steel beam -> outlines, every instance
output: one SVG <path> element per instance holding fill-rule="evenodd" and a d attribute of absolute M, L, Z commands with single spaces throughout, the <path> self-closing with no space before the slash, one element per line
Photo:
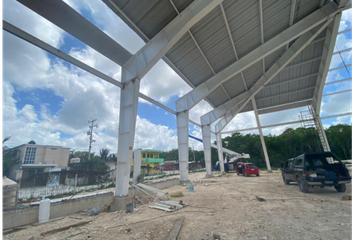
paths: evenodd
<path fill-rule="evenodd" d="M 51 54 L 68 62 L 69 63 L 74 65 L 81 69 L 90 73 L 97 77 L 110 83 L 122 89 L 123 84 L 117 80 L 93 68 L 82 62 L 63 52 L 56 48 L 55 48 L 48 44 L 35 37 L 20 29 L 5 21 L 3 21 L 3 29 L 8 32 L 46 51 Z M 139 97 L 167 111 L 175 115 L 177 115 L 175 111 L 153 99 L 139 92 Z M 189 119 L 189 122 L 197 126 L 201 127 L 201 125 Z"/>
<path fill-rule="evenodd" d="M 282 111 L 291 109 L 296 108 L 308 106 L 312 105 L 310 99 L 304 101 L 287 104 L 285 104 L 273 107 L 268 108 L 258 109 L 258 114 L 260 115 L 269 113 Z"/>
<path fill-rule="evenodd" d="M 263 89 L 265 85 L 271 81 L 274 77 L 306 47 L 310 42 L 330 24 L 331 20 L 330 20 L 318 28 L 313 29 L 303 35 L 294 42 L 294 43 L 272 66 L 252 87 L 250 90 L 241 94 L 237 98 L 242 97 L 243 99 L 247 98 L 240 107 L 236 105 L 236 106 L 231 109 L 215 126 L 215 132 L 220 132 L 247 104 L 257 93 Z"/>
<path fill-rule="evenodd" d="M 30 9 L 54 24 L 97 51 L 119 65 L 122 65 L 133 55 L 106 34 L 73 9 L 63 1 L 56 0 L 54 1 L 30 0 L 17 0 Z"/>
<path fill-rule="evenodd" d="M 189 139 L 188 134 L 189 130 L 188 119 L 188 111 L 183 111 L 185 112 L 178 112 L 177 115 L 177 125 L 178 147 L 178 154 L 179 162 L 180 178 L 181 182 L 187 182 L 188 180 L 188 168 L 189 148 Z"/>
<path fill-rule="evenodd" d="M 311 100 L 310 99 L 303 101 L 294 103 L 281 105 L 273 107 L 261 109 L 258 109 L 258 114 L 260 115 L 269 113 L 282 111 L 290 109 L 302 107 L 306 106 L 310 106 L 311 104 Z"/>
<path fill-rule="evenodd" d="M 315 87 L 312 105 L 316 115 L 319 115 L 321 106 L 322 98 L 323 91 L 329 70 L 330 64 L 332 58 L 332 54 L 334 51 L 335 44 L 339 27 L 342 14 L 340 12 L 335 18 L 331 25 L 327 28 L 326 37 L 322 54 L 322 58 L 319 69 L 318 74 L 319 72 L 316 82 L 316 87 Z"/>
<path fill-rule="evenodd" d="M 338 6 L 338 8 L 340 8 L 344 7 L 348 4 L 351 4 L 351 0 L 334 0 L 334 2 L 336 2 Z"/>
<path fill-rule="evenodd" d="M 345 68 L 352 67 L 352 64 L 347 64 L 342 66 L 334 68 L 328 70 L 328 72 L 339 70 Z"/>
<path fill-rule="evenodd" d="M 266 145 L 265 142 L 262 130 L 260 120 L 258 115 L 256 103 L 254 98 L 252 98 L 252 103 L 256 120 L 259 133 L 261 141 L 263 152 L 265 159 L 267 167 L 268 172 L 271 173 L 272 171 L 270 164 L 269 158 Z"/>
<path fill-rule="evenodd" d="M 281 123 L 269 125 L 261 126 L 261 128 L 268 128 L 282 126 L 287 125 L 298 124 L 302 122 L 299 120 L 295 120 L 297 121 L 293 121 Z M 255 128 L 240 129 L 231 131 L 226 131 L 221 133 L 224 134 L 232 134 L 238 132 L 247 131 L 251 131 L 256 130 L 259 128 L 257 127 L 253 127 Z M 339 114 L 322 117 L 320 117 L 322 120 L 325 119 L 335 118 L 347 116 L 351 116 L 353 114 L 350 112 L 347 113 Z M 303 120 L 306 121 L 313 121 L 313 119 L 306 119 L 308 120 Z"/>
<path fill-rule="evenodd" d="M 343 82 L 350 81 L 353 79 L 351 78 L 345 78 L 347 79 L 337 80 L 339 81 L 326 82 L 325 85 L 337 84 Z"/>
<path fill-rule="evenodd" d="M 121 89 L 120 100 L 119 131 L 118 138 L 117 168 L 116 175 L 116 179 L 115 196 L 126 196 L 128 193 L 129 183 L 131 168 L 131 164 L 132 152 L 134 144 L 134 138 L 136 123 L 138 103 L 139 92 L 140 84 L 140 79 L 136 78 L 129 81 L 125 81 L 124 86 L 125 87 Z"/>
<path fill-rule="evenodd" d="M 293 79 L 285 80 L 284 80 L 280 82 L 274 83 L 266 85 L 264 88 L 267 88 L 277 86 L 288 83 L 294 82 L 300 80 L 305 79 L 316 76 L 319 74 L 317 73 L 312 73 L 314 74 L 310 74 L 298 77 Z"/>
<path fill-rule="evenodd" d="M 117 173 L 116 196 L 124 196 L 128 194 L 129 180 L 132 150 L 134 144 L 134 140 L 140 81 L 145 75 L 175 44 L 192 26 L 205 16 L 223 0 L 197 0 L 191 4 L 177 17 L 172 21 L 152 39 L 125 63 L 122 67 L 122 82 L 124 86 L 121 91 L 120 115 L 118 143 L 118 152 L 117 156 L 118 160 Z M 186 158 L 179 158 L 181 180 L 184 181 L 188 180 L 188 145 L 187 146 L 183 156 L 187 154 Z M 186 118 L 182 118 L 183 122 L 183 126 L 186 126 L 188 132 L 188 114 Z M 181 126 L 180 113 L 177 117 L 178 126 Z M 188 143 L 188 133 L 186 137 Z"/>
<path fill-rule="evenodd" d="M 134 149 L 134 159 L 133 176 L 133 184 L 137 184 L 138 182 L 138 176 L 140 175 L 141 167 L 141 151 L 140 149 L 136 149 L 135 151 Z"/>
<path fill-rule="evenodd" d="M 322 95 L 322 97 L 326 97 L 331 95 L 342 94 L 343 93 L 352 92 L 352 89 L 347 89 L 349 90 L 346 90 L 335 92 Z"/>
<path fill-rule="evenodd" d="M 316 11 L 276 36 L 234 63 L 206 81 L 190 92 L 176 101 L 176 110 L 177 112 L 189 110 L 210 93 L 223 83 L 229 79 L 263 58 L 280 48 L 284 46 L 289 42 L 297 38 L 306 32 L 315 27 L 320 25 L 336 14 L 339 11 L 335 3 L 332 2 L 327 4 L 322 8 Z"/>
<path fill-rule="evenodd" d="M 163 29 L 141 49 L 123 65 L 127 72 L 126 78 L 127 80 L 136 77 L 140 79 L 163 57 L 184 34 L 196 23 L 205 16 L 219 4 L 224 0 L 197 0 L 191 4 L 176 18 Z M 122 78 L 122 82 L 126 81 Z"/>
<path fill-rule="evenodd" d="M 215 132 L 220 132 L 233 117 L 236 116 L 251 99 L 253 97 L 260 91 L 288 64 L 318 35 L 323 29 L 327 27 L 330 21 L 326 23 L 321 26 L 321 27 L 313 29 L 306 33 L 296 40 L 292 46 L 272 65 L 269 69 L 250 89 L 250 90 L 243 93 L 224 104 L 212 111 L 221 111 L 226 114 L 224 116 L 215 127 Z M 241 102 L 242 101 L 241 107 L 238 106 Z M 242 100 L 247 99 L 244 101 Z"/>
<path fill-rule="evenodd" d="M 219 164 L 220 172 L 223 174 L 225 171 L 223 157 L 223 153 L 222 142 L 221 133 L 217 133 L 216 136 L 217 146 L 218 154 Z"/>
<path fill-rule="evenodd" d="M 206 125 L 202 126 L 203 147 L 204 151 L 204 156 L 206 171 L 206 177 L 210 177 L 212 176 L 211 167 L 212 167 L 211 164 L 211 129 L 210 125 Z"/>

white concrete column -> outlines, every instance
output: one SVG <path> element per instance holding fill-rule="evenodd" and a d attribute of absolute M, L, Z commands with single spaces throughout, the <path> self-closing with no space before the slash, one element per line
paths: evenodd
<path fill-rule="evenodd" d="M 134 142 L 138 102 L 140 81 L 137 77 L 132 79 L 124 82 L 124 86 L 121 91 L 120 102 L 119 130 L 118 143 L 117 166 L 116 177 L 116 181 L 115 196 L 125 196 L 128 194 L 130 174 L 131 171 L 132 153 Z M 122 72 L 122 79 L 126 79 L 126 72 L 123 67 Z"/>
<path fill-rule="evenodd" d="M 258 114 L 257 109 L 256 103 L 254 97 L 252 97 L 252 103 L 254 110 L 255 116 L 260 137 L 263 151 L 264 154 L 267 167 L 269 173 L 273 172 L 272 171 L 270 164 L 269 157 L 268 158 L 267 148 L 264 139 L 263 135 L 259 118 Z"/>
<path fill-rule="evenodd" d="M 134 149 L 134 160 L 133 177 L 133 184 L 138 184 L 137 179 L 140 174 L 141 168 L 141 151 L 140 149 L 136 149 L 135 151 Z"/>
<path fill-rule="evenodd" d="M 224 166 L 223 155 L 222 144 L 221 133 L 216 133 L 217 145 L 218 155 L 219 161 L 219 165 L 221 173 L 224 173 L 225 171 Z"/>
<path fill-rule="evenodd" d="M 202 128 L 202 134 L 204 151 L 204 155 L 206 171 L 206 177 L 210 177 L 212 176 L 211 167 L 211 129 L 210 125 L 203 125 Z"/>
<path fill-rule="evenodd" d="M 189 128 L 189 111 L 184 111 L 182 112 L 178 112 L 177 115 L 177 123 L 178 145 L 179 167 L 180 174 L 180 178 L 181 182 L 185 182 L 188 181 L 188 168 L 189 150 L 188 145 L 189 147 L 189 140 L 188 136 Z"/>

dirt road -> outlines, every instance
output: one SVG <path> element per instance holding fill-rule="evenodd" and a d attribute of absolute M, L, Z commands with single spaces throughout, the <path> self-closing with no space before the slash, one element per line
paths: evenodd
<path fill-rule="evenodd" d="M 213 234 L 218 234 L 223 239 L 286 239 L 290 240 L 321 239 L 351 239 L 352 229 L 352 220 L 351 201 L 341 201 L 342 195 L 352 195 L 351 184 L 347 185 L 347 193 L 339 193 L 333 188 L 319 188 L 311 189 L 307 195 L 301 192 L 296 184 L 284 185 L 279 170 L 272 173 L 261 172 L 261 177 L 250 177 L 236 176 L 235 172 L 226 175 L 209 179 L 204 179 L 205 173 L 197 173 L 190 175 L 190 179 L 195 182 L 194 193 L 188 192 L 187 186 L 175 186 L 165 190 L 170 193 L 182 190 L 184 197 L 170 200 L 182 201 L 191 205 L 173 213 L 168 213 L 143 206 L 137 211 L 131 214 L 126 214 L 122 212 L 112 213 L 102 213 L 94 217 L 87 217 L 85 213 L 77 214 L 71 216 L 79 219 L 66 217 L 58 221 L 34 227 L 29 225 L 27 229 L 5 236 L 5 239 L 28 239 L 33 236 L 37 239 L 65 239 L 72 235 L 71 239 L 166 239 L 170 230 L 177 219 L 184 215 L 185 219 L 178 239 L 213 239 Z M 93 221 L 89 224 L 44 237 L 39 237 L 41 232 L 87 220 Z M 267 200 L 263 202 L 257 200 L 256 195 Z"/>

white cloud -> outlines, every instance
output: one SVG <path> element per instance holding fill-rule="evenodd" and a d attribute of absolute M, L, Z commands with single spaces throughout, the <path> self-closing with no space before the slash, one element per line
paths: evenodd
<path fill-rule="evenodd" d="M 3 9 L 7 9 L 3 11 L 3 19 L 8 22 L 42 40 L 51 45 L 55 47 L 60 47 L 63 43 L 64 33 L 61 29 L 57 27 L 47 20 L 43 18 L 23 5 L 16 1 L 12 0 L 3 1 Z M 30 57 L 31 55 L 27 56 Z"/>

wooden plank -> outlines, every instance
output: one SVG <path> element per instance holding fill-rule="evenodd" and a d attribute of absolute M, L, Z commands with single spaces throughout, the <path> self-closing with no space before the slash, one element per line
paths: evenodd
<path fill-rule="evenodd" d="M 178 219 L 175 223 L 170 232 L 167 238 L 167 240 L 176 240 L 181 229 L 185 218 L 183 216 L 182 218 Z"/>
<path fill-rule="evenodd" d="M 86 221 L 82 222 L 74 224 L 59 228 L 55 229 L 45 232 L 44 232 L 39 235 L 44 236 L 56 233 L 62 231 L 69 229 L 72 227 L 76 227 L 84 225 L 89 223 L 92 221 Z"/>
<path fill-rule="evenodd" d="M 20 230 L 27 229 L 26 227 L 15 227 L 15 228 L 3 231 L 3 236 L 7 235 Z"/>

